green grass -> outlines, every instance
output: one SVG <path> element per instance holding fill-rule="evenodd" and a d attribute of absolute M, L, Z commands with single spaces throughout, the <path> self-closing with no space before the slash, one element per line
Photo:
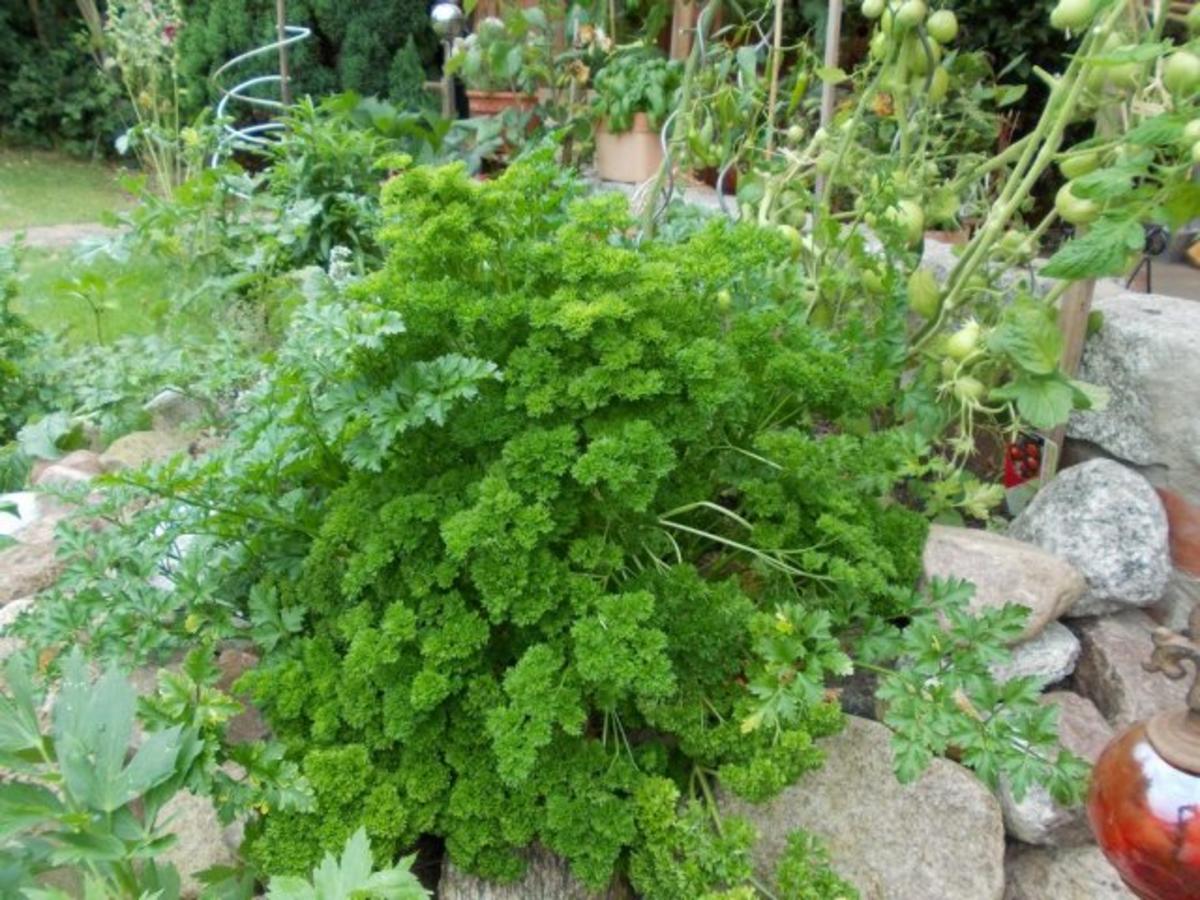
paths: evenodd
<path fill-rule="evenodd" d="M 169 311 L 169 284 L 179 288 L 179 277 L 163 262 L 135 257 L 119 263 L 105 256 L 85 264 L 72 260 L 69 251 L 28 250 L 21 264 L 21 283 L 13 305 L 14 311 L 40 330 L 61 335 L 71 346 L 110 341 L 125 335 L 143 335 L 160 332 Z M 200 330 L 202 323 L 189 321 L 190 330 Z M 99 309 L 99 324 L 92 303 Z"/>
<path fill-rule="evenodd" d="M 78 160 L 51 152 L 0 148 L 0 229 L 16 229 L 34 226 L 98 222 L 104 213 L 119 210 L 132 204 L 132 198 L 118 185 L 119 171 L 109 165 Z"/>

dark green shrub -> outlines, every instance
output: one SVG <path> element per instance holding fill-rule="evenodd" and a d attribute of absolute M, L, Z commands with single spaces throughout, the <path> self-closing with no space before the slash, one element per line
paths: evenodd
<path fill-rule="evenodd" d="M 420 0 L 364 0 L 350 4 L 339 0 L 291 0 L 288 5 L 288 23 L 313 28 L 313 37 L 291 49 L 294 90 L 298 96 L 307 93 L 317 97 L 342 91 L 383 97 L 406 104 L 421 96 L 426 66 L 432 62 L 437 45 L 428 23 L 426 5 Z M 198 108 L 217 100 L 208 78 L 224 61 L 275 39 L 275 5 L 273 0 L 186 0 L 185 11 L 186 26 L 180 36 L 183 73 Z M 277 71 L 276 57 L 267 55 L 229 73 L 230 84 L 240 77 Z"/>
<path fill-rule="evenodd" d="M 45 0 L 39 7 L 42 13 L 41 38 L 31 19 L 25 3 L 4 4 L 0 9 L 0 135 L 7 141 L 43 147 L 57 147 L 78 154 L 111 155 L 115 138 L 124 130 L 127 104 L 116 81 L 103 73 L 87 49 L 84 31 L 74 3 L 67 0 Z"/>

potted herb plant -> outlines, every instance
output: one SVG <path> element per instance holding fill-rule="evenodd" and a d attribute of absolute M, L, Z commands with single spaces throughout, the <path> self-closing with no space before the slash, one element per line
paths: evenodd
<path fill-rule="evenodd" d="M 596 118 L 595 159 L 598 174 L 605 180 L 632 183 L 644 181 L 653 176 L 660 166 L 663 158 L 659 130 L 673 105 L 682 79 L 682 65 L 638 47 L 614 56 L 594 78 L 595 99 L 592 110 Z"/>
<path fill-rule="evenodd" d="M 482 20 L 473 33 L 456 41 L 454 50 L 446 65 L 447 74 L 459 74 L 466 84 L 469 109 L 471 116 L 495 115 L 510 109 L 529 111 L 537 105 L 537 90 L 549 82 L 552 66 L 552 35 L 545 13 L 538 7 L 511 9 L 503 18 L 489 17 Z"/>

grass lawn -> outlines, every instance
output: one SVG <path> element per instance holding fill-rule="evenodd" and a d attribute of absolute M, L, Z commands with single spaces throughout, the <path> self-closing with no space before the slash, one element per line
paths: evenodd
<path fill-rule="evenodd" d="M 110 341 L 124 335 L 144 335 L 159 331 L 169 310 L 169 283 L 178 286 L 179 277 L 160 261 L 135 258 L 119 263 L 107 257 L 99 258 L 83 266 L 71 260 L 69 251 L 27 250 L 21 264 L 22 280 L 13 305 L 14 310 L 39 330 L 62 335 L 71 346 Z M 99 335 L 97 331 L 97 315 L 92 306 L 99 311 Z"/>
<path fill-rule="evenodd" d="M 45 151 L 0 148 L 0 229 L 15 229 L 33 226 L 97 222 L 105 211 L 114 211 L 130 205 L 133 199 L 118 186 L 119 170 L 106 164 L 84 161 Z"/>

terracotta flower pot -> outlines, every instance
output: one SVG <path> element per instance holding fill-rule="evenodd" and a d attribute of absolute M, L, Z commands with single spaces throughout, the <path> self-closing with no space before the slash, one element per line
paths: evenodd
<path fill-rule="evenodd" d="M 467 90 L 468 106 L 470 116 L 478 116 L 495 115 L 511 108 L 530 110 L 536 106 L 537 100 L 535 95 L 509 91 L 491 91 Z"/>
<path fill-rule="evenodd" d="M 616 133 L 610 132 L 603 121 L 597 126 L 595 162 L 598 175 L 605 180 L 626 183 L 640 183 L 652 178 L 662 165 L 663 155 L 658 129 L 651 127 L 646 114 L 640 113 L 634 115 L 632 127 L 628 132 Z"/>

